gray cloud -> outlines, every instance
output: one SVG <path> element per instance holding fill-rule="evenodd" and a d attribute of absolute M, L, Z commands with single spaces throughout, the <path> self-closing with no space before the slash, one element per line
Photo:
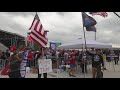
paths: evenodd
<path fill-rule="evenodd" d="M 83 33 L 82 22 L 81 13 L 79 12 L 38 12 L 38 14 L 40 18 L 44 28 L 45 29 L 51 31 L 48 33 L 48 37 L 50 41 L 65 42 L 72 41 L 70 40 L 77 39 L 78 37 L 82 37 L 83 39 Z M 29 28 L 31 24 L 35 14 L 35 12 L 0 12 L 0 29 L 12 32 L 17 33 L 21 35 L 26 36 Z M 97 23 L 98 22 L 96 26 L 97 30 L 97 40 L 102 42 L 107 43 L 113 44 L 120 45 L 120 40 L 119 42 L 120 34 L 120 18 L 119 18 L 114 14 L 112 12 L 108 12 L 108 16 L 107 18 L 103 18 L 103 17 L 97 15 L 92 17 L 96 19 Z M 89 39 L 94 39 L 94 32 L 89 32 L 85 31 L 86 33 L 86 38 Z M 119 14 L 120 16 L 120 12 L 116 12 Z"/>

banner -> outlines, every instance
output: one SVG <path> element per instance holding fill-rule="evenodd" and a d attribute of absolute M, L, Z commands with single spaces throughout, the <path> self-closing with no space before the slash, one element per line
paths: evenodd
<path fill-rule="evenodd" d="M 60 45 L 62 44 L 60 43 L 56 43 L 50 42 L 50 47 L 52 50 L 56 50 L 56 48 Z"/>
<path fill-rule="evenodd" d="M 40 59 L 38 60 L 39 70 L 39 74 L 45 73 L 52 72 L 52 63 L 51 59 Z"/>
<path fill-rule="evenodd" d="M 56 43 L 54 43 L 50 42 L 50 47 L 52 50 L 56 50 Z"/>
<path fill-rule="evenodd" d="M 57 47 L 63 43 L 56 43 L 56 47 Z"/>
<path fill-rule="evenodd" d="M 25 78 L 26 73 L 26 69 L 28 58 L 29 50 L 25 50 L 23 54 L 23 60 L 21 64 L 20 71 L 22 79 L 23 78 Z"/>

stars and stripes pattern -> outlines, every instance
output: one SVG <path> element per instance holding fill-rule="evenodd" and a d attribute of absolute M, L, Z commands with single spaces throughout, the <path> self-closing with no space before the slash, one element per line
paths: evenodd
<path fill-rule="evenodd" d="M 28 29 L 32 31 L 31 32 L 30 37 L 42 47 L 45 47 L 46 46 L 48 41 L 47 37 L 47 33 L 44 29 L 41 22 L 37 13 L 36 14 L 32 23 L 31 27 Z"/>
<path fill-rule="evenodd" d="M 27 38 L 28 43 L 29 42 L 33 42 L 33 40 L 29 35 Z"/>
<path fill-rule="evenodd" d="M 99 15 L 105 18 L 106 17 L 109 15 L 105 12 L 90 12 L 91 15 Z"/>

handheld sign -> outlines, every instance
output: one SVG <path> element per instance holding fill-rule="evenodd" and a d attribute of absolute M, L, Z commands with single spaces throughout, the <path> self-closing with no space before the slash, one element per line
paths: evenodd
<path fill-rule="evenodd" d="M 117 58 L 118 56 L 114 54 L 111 54 L 106 56 L 110 58 L 110 60 L 114 60 L 116 56 Z"/>
<path fill-rule="evenodd" d="M 51 59 L 40 59 L 38 60 L 39 70 L 39 74 L 52 72 L 52 63 Z"/>

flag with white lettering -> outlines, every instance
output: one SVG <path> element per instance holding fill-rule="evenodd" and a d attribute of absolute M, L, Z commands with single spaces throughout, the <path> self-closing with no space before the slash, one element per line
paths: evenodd
<path fill-rule="evenodd" d="M 28 58 L 29 51 L 28 48 L 26 48 L 23 53 L 23 62 L 22 60 L 20 69 L 21 77 L 21 78 L 25 78 L 26 72 L 26 70 Z"/>

